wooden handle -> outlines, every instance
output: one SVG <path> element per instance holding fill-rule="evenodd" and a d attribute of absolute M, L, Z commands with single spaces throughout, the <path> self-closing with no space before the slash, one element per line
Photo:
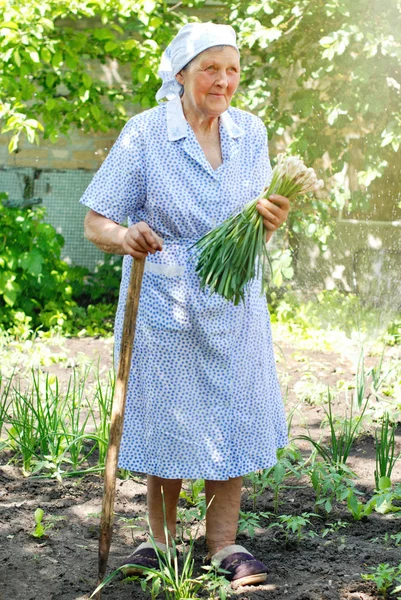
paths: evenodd
<path fill-rule="evenodd" d="M 127 294 L 117 377 L 114 394 L 110 427 L 109 442 L 105 466 L 102 511 L 100 527 L 98 573 L 99 583 L 103 580 L 106 571 L 112 533 L 112 520 L 114 509 L 117 465 L 123 426 L 127 387 L 129 379 L 138 308 L 145 263 L 145 259 L 138 259 L 134 258 L 132 264 L 129 284 Z M 96 597 L 100 600 L 100 591 Z"/>

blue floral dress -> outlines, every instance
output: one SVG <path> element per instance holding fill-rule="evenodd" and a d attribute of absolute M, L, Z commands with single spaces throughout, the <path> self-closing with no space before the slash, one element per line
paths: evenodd
<path fill-rule="evenodd" d="M 288 445 L 286 418 L 276 372 L 267 304 L 258 279 L 251 286 L 245 302 L 237 306 L 200 288 L 191 247 L 197 239 L 261 192 L 271 172 L 268 154 L 266 130 L 261 120 L 250 113 L 231 107 L 221 115 L 219 125 L 223 162 L 216 170 L 212 169 L 183 113 L 180 99 L 177 98 L 131 118 L 81 199 L 82 203 L 117 223 L 145 221 L 164 241 L 163 250 L 147 257 L 140 299 L 119 462 L 120 467 L 166 478 L 200 478 L 223 480 L 272 466 L 277 462 L 276 449 Z M 125 255 L 115 326 L 115 357 L 117 362 L 121 340 L 124 310 L 132 259 Z"/>

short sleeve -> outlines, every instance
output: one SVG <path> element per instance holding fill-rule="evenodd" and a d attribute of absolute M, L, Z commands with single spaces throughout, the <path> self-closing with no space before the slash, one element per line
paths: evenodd
<path fill-rule="evenodd" d="M 146 185 L 145 158 L 143 137 L 137 124 L 137 120 L 134 116 L 124 127 L 105 160 L 81 198 L 80 202 L 104 216 L 118 223 L 124 222 L 128 216 L 134 215 L 145 203 L 146 195 Z"/>

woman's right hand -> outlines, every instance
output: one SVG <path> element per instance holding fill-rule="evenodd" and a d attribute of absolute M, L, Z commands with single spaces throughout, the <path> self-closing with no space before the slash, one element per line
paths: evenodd
<path fill-rule="evenodd" d="M 163 240 L 143 221 L 133 225 L 127 229 L 123 241 L 123 249 L 124 253 L 132 256 L 135 258 L 146 258 L 147 254 L 162 250 L 162 246 Z"/>

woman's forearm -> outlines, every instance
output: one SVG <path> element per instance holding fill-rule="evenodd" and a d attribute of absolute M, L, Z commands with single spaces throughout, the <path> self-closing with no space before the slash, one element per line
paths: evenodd
<path fill-rule="evenodd" d="M 127 231 L 127 228 L 122 226 L 92 210 L 90 210 L 85 217 L 84 228 L 85 237 L 94 244 L 101 250 L 107 253 L 113 254 L 124 255 L 125 253 L 123 249 L 123 241 Z"/>

